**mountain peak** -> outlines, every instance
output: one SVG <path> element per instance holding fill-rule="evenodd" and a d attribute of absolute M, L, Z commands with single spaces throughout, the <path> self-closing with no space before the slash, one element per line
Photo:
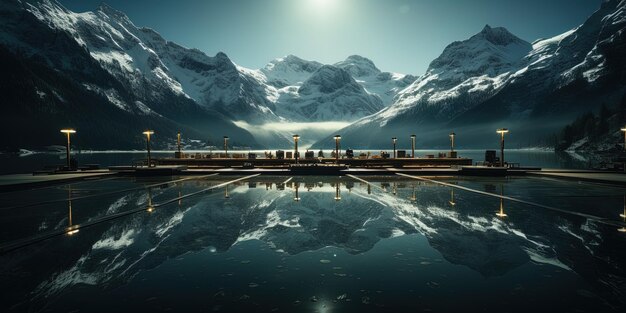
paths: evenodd
<path fill-rule="evenodd" d="M 101 12 L 111 17 L 113 17 L 122 20 L 130 21 L 130 20 L 127 15 L 123 12 L 116 9 L 104 2 L 101 2 L 97 9 L 98 12 Z"/>
<path fill-rule="evenodd" d="M 482 30 L 476 35 L 473 38 L 477 36 L 483 38 L 488 41 L 495 45 L 505 46 L 514 43 L 525 43 L 525 41 L 521 39 L 509 32 L 506 28 L 502 27 L 492 27 L 487 23 Z"/>
<path fill-rule="evenodd" d="M 306 61 L 299 57 L 292 54 L 288 54 L 288 55 L 278 59 L 277 60 L 288 62 L 298 62 L 298 63 L 302 62 L 306 62 Z"/>
<path fill-rule="evenodd" d="M 230 61 L 229 57 L 224 53 L 224 52 L 220 51 L 215 55 L 215 58 L 223 60 L 227 60 Z"/>
<path fill-rule="evenodd" d="M 379 74 L 381 71 L 375 66 L 374 62 L 369 59 L 359 55 L 350 55 L 343 61 L 337 63 L 334 65 L 347 71 L 355 77 L 372 76 Z"/>
<path fill-rule="evenodd" d="M 358 90 L 360 87 L 348 72 L 342 68 L 330 65 L 323 65 L 308 79 L 303 84 L 299 91 L 302 94 L 309 94 L 316 89 L 323 93 L 329 94 L 347 86 Z"/>
<path fill-rule="evenodd" d="M 523 58 L 532 48 L 531 44 L 519 38 L 512 34 L 506 29 L 502 27 L 493 27 L 486 25 L 480 32 L 466 40 L 454 42 L 446 47 L 440 56 L 431 62 L 428 70 L 444 71 L 457 78 L 464 79 L 473 75 L 485 75 L 494 76 L 509 70 Z M 456 75 L 463 72 L 463 75 Z"/>

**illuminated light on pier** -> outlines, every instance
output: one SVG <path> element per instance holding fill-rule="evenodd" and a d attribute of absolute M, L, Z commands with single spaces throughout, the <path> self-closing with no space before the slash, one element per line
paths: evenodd
<path fill-rule="evenodd" d="M 295 148 L 294 146 L 294 153 L 295 163 L 298 164 L 298 157 L 299 159 L 298 150 L 298 143 L 300 136 L 296 134 L 294 135 L 293 136 Z"/>
<path fill-rule="evenodd" d="M 335 135 L 334 138 L 336 144 L 335 155 L 336 162 L 338 165 L 339 161 L 339 146 L 341 138 L 341 136 L 339 135 Z"/>
<path fill-rule="evenodd" d="M 451 150 L 449 151 L 454 152 L 454 141 L 456 134 L 453 132 L 449 134 L 450 139 L 451 149 Z"/>
<path fill-rule="evenodd" d="M 153 133 L 155 132 L 151 130 L 147 130 L 142 133 L 146 136 L 147 158 L 148 164 L 148 168 L 152 166 L 151 161 L 151 152 L 150 147 L 151 135 L 155 134 Z"/>
<path fill-rule="evenodd" d="M 228 136 L 224 136 L 223 138 L 224 144 L 224 149 L 226 156 L 227 159 L 228 157 L 228 144 L 229 138 Z"/>
<path fill-rule="evenodd" d="M 501 129 L 497 129 L 497 133 L 501 135 L 501 156 L 500 163 L 501 167 L 504 167 L 505 162 L 504 155 L 504 138 L 505 134 L 509 133 L 509 130 L 506 128 L 499 128 Z"/>
<path fill-rule="evenodd" d="M 68 170 L 70 169 L 71 165 L 70 160 L 71 162 L 70 153 L 70 135 L 76 133 L 76 130 L 72 129 L 61 129 L 60 132 L 66 134 L 67 139 L 66 150 L 67 166 Z"/>

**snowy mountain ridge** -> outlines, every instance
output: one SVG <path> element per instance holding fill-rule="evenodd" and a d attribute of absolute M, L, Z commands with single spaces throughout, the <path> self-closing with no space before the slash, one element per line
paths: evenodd
<path fill-rule="evenodd" d="M 538 40 L 531 44 L 517 37 L 501 27 L 486 26 L 477 34 L 465 40 L 452 43 L 445 48 L 440 56 L 432 61 L 427 71 L 409 86 L 397 94 L 392 104 L 379 112 L 359 120 L 338 132 L 346 135 L 346 144 L 355 147 L 369 147 L 383 145 L 389 138 L 401 134 L 422 133 L 417 143 L 433 147 L 451 130 L 463 130 L 467 141 L 479 145 L 485 145 L 490 130 L 505 125 L 518 128 L 519 138 L 533 138 L 538 141 L 530 144 L 541 145 L 541 140 L 562 127 L 584 112 L 597 109 L 602 102 L 616 103 L 626 91 L 624 79 L 626 47 L 626 0 L 608 0 L 580 26 L 551 38 Z M 327 145 L 333 141 L 326 138 L 314 146 Z M 534 127 L 522 127 L 531 123 Z"/>

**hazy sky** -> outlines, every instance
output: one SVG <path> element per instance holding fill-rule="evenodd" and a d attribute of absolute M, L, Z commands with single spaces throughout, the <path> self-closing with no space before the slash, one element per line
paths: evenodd
<path fill-rule="evenodd" d="M 333 63 L 344 59 L 350 54 L 358 54 L 372 59 L 381 70 L 422 75 L 429 64 L 451 42 L 465 39 L 478 32 L 487 24 L 493 27 L 502 26 L 521 38 L 531 42 L 537 39 L 554 36 L 579 25 L 600 6 L 601 0 L 225 0 L 221 1 L 203 0 L 107 0 L 109 5 L 126 13 L 136 25 L 153 28 L 167 39 L 188 47 L 198 48 L 211 56 L 222 50 L 236 63 L 249 68 L 260 68 L 272 59 L 289 54 L 324 63 Z M 69 9 L 80 12 L 95 10 L 102 0 L 58 0 Z"/>

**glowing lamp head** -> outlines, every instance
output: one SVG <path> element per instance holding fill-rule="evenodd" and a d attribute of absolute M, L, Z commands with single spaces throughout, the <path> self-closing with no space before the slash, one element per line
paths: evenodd
<path fill-rule="evenodd" d="M 61 133 L 70 134 L 76 133 L 76 130 L 72 129 L 61 129 L 60 131 Z"/>
<path fill-rule="evenodd" d="M 295 134 L 294 136 L 293 134 L 293 139 L 296 141 L 298 141 L 300 137 L 299 135 Z"/>
<path fill-rule="evenodd" d="M 416 137 L 415 133 L 414 135 L 413 133 L 410 137 L 411 139 L 415 139 Z"/>
<path fill-rule="evenodd" d="M 621 129 L 622 132 L 626 132 L 626 127 L 624 127 L 622 128 Z"/>
<path fill-rule="evenodd" d="M 222 137 L 225 139 L 223 140 L 227 140 L 230 138 L 227 136 Z"/>
<path fill-rule="evenodd" d="M 397 142 L 397 138 L 395 137 L 393 137 L 392 140 L 394 144 Z"/>
<path fill-rule="evenodd" d="M 507 133 L 510 131 L 506 128 L 499 128 L 501 129 L 497 129 L 497 133 L 499 134 L 503 134 L 502 135 Z"/>
<path fill-rule="evenodd" d="M 449 136 L 452 137 L 456 136 L 456 135 L 453 131 L 452 134 L 451 132 Z"/>
<path fill-rule="evenodd" d="M 149 136 L 154 134 L 154 131 L 150 130 L 147 130 L 143 132 L 144 135 Z"/>
<path fill-rule="evenodd" d="M 335 135 L 334 138 L 336 140 L 340 140 L 341 138 L 341 136 L 339 135 Z"/>

